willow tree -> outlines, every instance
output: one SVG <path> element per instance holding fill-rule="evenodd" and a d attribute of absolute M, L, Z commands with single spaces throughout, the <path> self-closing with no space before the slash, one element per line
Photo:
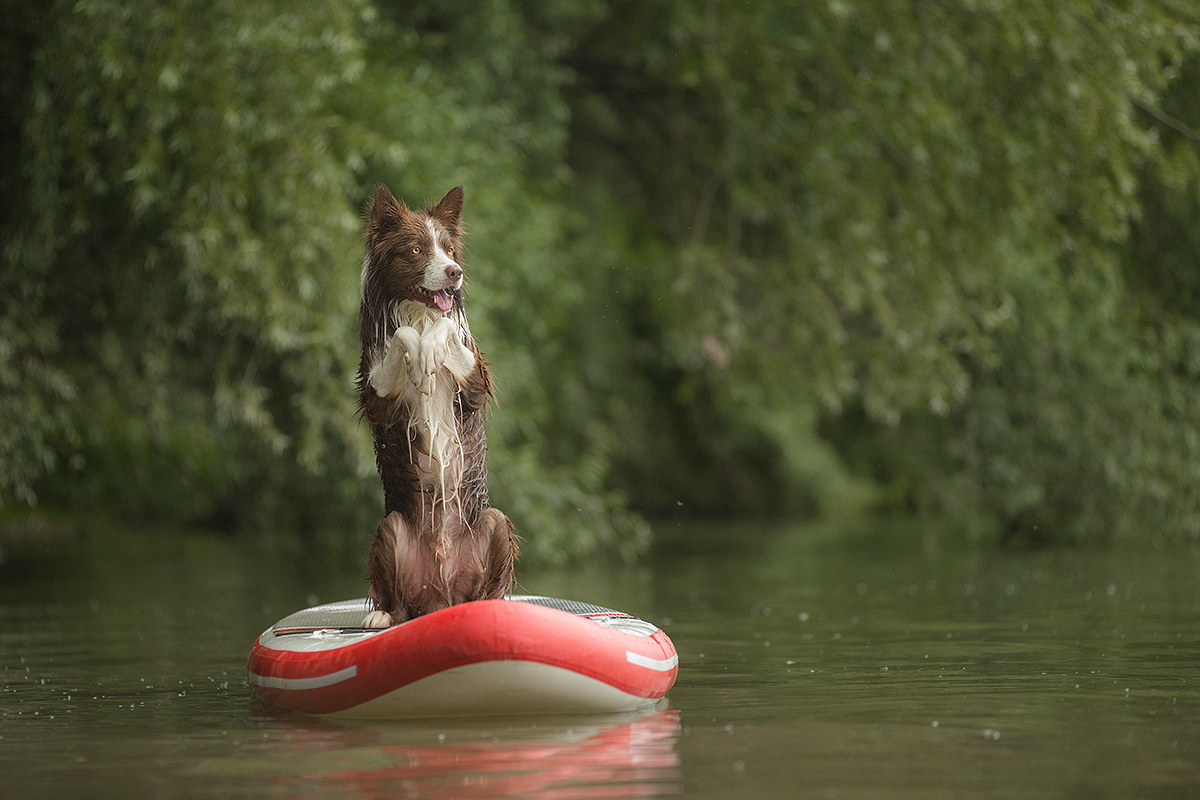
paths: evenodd
<path fill-rule="evenodd" d="M 369 451 L 352 411 L 359 205 L 379 180 L 415 204 L 466 184 L 472 324 L 497 368 L 501 400 L 491 424 L 493 500 L 523 526 L 531 554 L 554 558 L 643 549 L 647 530 L 634 513 L 830 512 L 867 503 L 942 514 L 1031 538 L 1200 537 L 1200 414 L 1193 399 L 1200 366 L 1194 257 L 1200 196 L 1198 16 L 1186 2 L 751 3 L 524 0 L 351 3 L 94 2 L 16 3 L 4 35 L 0 153 L 4 254 L 0 283 L 0 498 L 145 512 L 222 521 L 374 512 Z"/>
<path fill-rule="evenodd" d="M 319 475 L 329 467 L 358 470 L 358 437 L 350 386 L 356 287 L 355 270 L 338 268 L 357 247 L 357 218 L 347 200 L 353 188 L 351 127 L 330 110 L 331 100 L 364 69 L 356 27 L 367 7 L 361 3 L 307 4 L 302 15 L 268 3 L 96 2 L 14 4 L 3 90 L 8 114 L 2 146 L 5 169 L 0 373 L 6 389 L 2 409 L 6 455 L 1 490 L 28 502 L 37 487 L 46 502 L 81 510 L 220 522 L 256 511 L 261 518 L 287 509 L 275 488 Z M 304 492 L 293 492 L 287 501 L 304 505 Z M 301 519 L 321 505 L 313 502 L 293 519 Z"/>
<path fill-rule="evenodd" d="M 563 213 L 543 187 L 547 177 L 561 173 L 565 105 L 550 81 L 519 115 L 511 105 L 554 68 L 535 50 L 531 61 L 543 64 L 500 98 L 488 92 L 483 65 L 500 51 L 465 53 L 457 66 L 435 60 L 436 33 L 362 2 L 94 2 L 14 3 L 5 36 L 0 92 L 10 113 L 0 123 L 4 256 L 0 290 L 0 503 L 129 517 L 301 530 L 325 525 L 366 538 L 383 508 L 368 441 L 354 408 L 361 204 L 380 180 L 416 204 L 457 184 L 467 184 L 467 222 L 479 247 L 469 258 L 473 325 L 499 370 L 500 410 L 493 419 L 492 478 L 494 502 L 518 521 L 529 558 L 558 560 L 602 551 L 630 557 L 647 543 L 647 529 L 606 482 L 608 454 L 551 445 L 555 404 L 544 375 L 563 350 L 557 335 L 580 306 L 568 268 L 560 259 Z M 554 391 L 577 391 L 568 369 Z"/>
<path fill-rule="evenodd" d="M 664 245 L 638 261 L 648 277 L 631 292 L 672 357 L 677 408 L 698 435 L 713 426 L 692 411 L 699 386 L 717 419 L 734 420 L 744 440 L 775 441 L 783 454 L 813 452 L 811 419 L 849 465 L 903 506 L 1001 522 L 1011 534 L 1039 538 L 1200 537 L 1197 428 L 1194 313 L 1171 296 L 1180 281 L 1193 286 L 1194 260 L 1178 239 L 1197 226 L 1195 55 L 1200 22 L 1190 5 L 1168 2 L 798 4 L 637 3 L 585 26 L 563 59 L 572 69 L 572 164 L 593 182 L 637 189 L 608 195 L 609 207 L 631 207 Z M 793 476 L 819 485 L 824 456 L 792 466 Z M 1153 242 L 1166 231 L 1178 237 L 1170 253 L 1156 252 Z"/>

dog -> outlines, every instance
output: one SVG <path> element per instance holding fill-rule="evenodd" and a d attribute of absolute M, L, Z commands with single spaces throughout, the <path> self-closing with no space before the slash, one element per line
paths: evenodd
<path fill-rule="evenodd" d="M 374 534 L 367 557 L 371 610 L 363 621 L 363 627 L 387 627 L 424 614 L 466 601 L 501 598 L 511 591 L 519 548 L 511 521 L 488 503 L 484 417 L 495 394 L 491 374 L 467 323 L 464 306 L 461 220 L 464 198 L 462 187 L 451 189 L 441 200 L 424 210 L 411 211 L 381 184 L 367 204 L 361 286 L 360 331 L 362 351 L 358 381 L 360 411 L 372 430 L 376 460 L 384 492 L 385 516 Z"/>

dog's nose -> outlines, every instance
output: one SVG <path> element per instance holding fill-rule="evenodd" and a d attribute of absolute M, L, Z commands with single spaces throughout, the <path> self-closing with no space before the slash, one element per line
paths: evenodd
<path fill-rule="evenodd" d="M 453 283 L 457 283 L 463 276 L 463 269 L 456 264 L 445 267 L 445 273 L 448 280 Z"/>

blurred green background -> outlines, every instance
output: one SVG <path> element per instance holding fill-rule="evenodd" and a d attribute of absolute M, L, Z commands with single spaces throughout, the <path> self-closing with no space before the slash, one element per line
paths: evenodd
<path fill-rule="evenodd" d="M 795 3 L 564 0 L 3 2 L 0 66 L 0 513 L 11 523 L 33 515 L 368 538 L 383 508 L 367 430 L 355 414 L 361 204 L 380 181 L 415 206 L 465 185 L 471 325 L 496 370 L 500 398 L 489 425 L 492 502 L 513 516 L 534 564 L 605 555 L 632 559 L 649 545 L 651 519 L 914 514 L 941 521 L 945 534 L 1012 543 L 1200 541 L 1200 13 L 1192 1 Z"/>

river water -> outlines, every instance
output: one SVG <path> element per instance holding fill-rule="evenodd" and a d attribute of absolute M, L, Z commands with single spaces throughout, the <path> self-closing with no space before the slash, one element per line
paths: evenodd
<path fill-rule="evenodd" d="M 681 796 L 723 798 L 1183 798 L 1200 796 L 1200 553 L 1193 550 L 1002 551 L 989 546 L 947 546 L 914 523 L 850 530 L 819 526 L 663 526 L 657 530 L 661 544 L 643 565 L 521 573 L 522 589 L 618 608 L 660 624 L 680 653 L 679 680 L 663 706 L 650 712 L 594 718 L 489 719 L 359 724 L 272 714 L 251 705 L 244 661 L 255 636 L 286 613 L 311 604 L 360 596 L 366 591 L 356 556 L 198 534 L 107 533 L 41 545 L 10 545 L 0 575 L 0 797 L 290 797 L 577 798 Z"/>

